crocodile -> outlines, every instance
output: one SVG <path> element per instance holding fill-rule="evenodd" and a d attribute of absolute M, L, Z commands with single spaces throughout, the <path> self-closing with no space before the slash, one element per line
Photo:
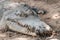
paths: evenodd
<path fill-rule="evenodd" d="M 3 30 L 9 29 L 20 33 L 33 36 L 42 35 L 48 34 L 48 35 L 52 33 L 52 28 L 50 26 L 40 19 L 39 14 L 43 14 L 46 13 L 42 10 L 38 10 L 40 9 L 33 8 L 28 5 L 24 3 L 20 3 L 12 2 L 8 1 L 10 2 L 6 1 L 8 2 L 4 2 L 1 4 L 0 5 L 4 6 L 2 8 L 2 10 L 0 9 L 2 11 L 3 15 L 0 21 L 0 28 L 1 32 Z"/>

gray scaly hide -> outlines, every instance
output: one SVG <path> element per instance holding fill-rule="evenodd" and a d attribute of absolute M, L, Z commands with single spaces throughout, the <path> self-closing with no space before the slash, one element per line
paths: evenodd
<path fill-rule="evenodd" d="M 0 8 L 1 11 L 0 12 L 3 13 L 3 15 L 0 22 L 0 30 L 5 29 L 8 27 L 10 29 L 14 31 L 19 32 L 24 34 L 27 34 L 28 35 L 36 36 L 37 34 L 49 33 L 50 31 L 52 31 L 51 27 L 48 25 L 46 23 L 40 20 L 38 14 L 35 12 L 35 10 L 32 9 L 32 8 L 25 4 L 24 3 L 14 3 L 14 2 L 10 2 L 10 1 L 3 1 L 3 3 L 0 2 L 1 4 L 0 4 L 2 6 L 2 8 Z M 2 10 L 1 9 L 2 9 Z M 41 11 L 40 12 L 41 12 Z M 7 25 L 7 26 L 6 26 Z"/>

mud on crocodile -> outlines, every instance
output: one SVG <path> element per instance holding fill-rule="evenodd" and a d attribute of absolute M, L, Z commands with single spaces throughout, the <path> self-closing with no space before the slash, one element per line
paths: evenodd
<path fill-rule="evenodd" d="M 3 15 L 0 22 L 0 29 L 2 32 L 3 28 L 5 30 L 9 28 L 11 30 L 25 34 L 34 36 L 39 35 L 43 34 L 42 35 L 53 33 L 52 32 L 52 28 L 44 22 L 40 20 L 39 16 L 37 16 L 41 13 L 45 14 L 44 13 L 44 11 L 43 10 L 39 10 L 34 8 L 32 8 L 28 5 L 23 3 L 18 3 L 10 2 L 6 1 L 8 2 L 4 2 L 1 4 L 0 5 L 4 6 L 2 8 L 2 10 L 0 9 L 2 11 Z"/>

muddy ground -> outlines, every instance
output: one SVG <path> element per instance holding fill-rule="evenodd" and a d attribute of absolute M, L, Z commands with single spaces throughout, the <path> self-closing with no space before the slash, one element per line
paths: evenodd
<path fill-rule="evenodd" d="M 42 9 L 46 11 L 46 14 L 42 15 L 44 14 L 40 14 L 41 20 L 42 20 L 52 27 L 53 30 L 57 32 L 57 34 L 53 36 L 49 37 L 34 37 L 26 35 L 21 34 L 19 33 L 13 32 L 7 31 L 9 32 L 0 33 L 0 40 L 60 40 L 60 0 L 12 0 L 10 1 L 17 2 L 24 2 L 29 5 L 33 7 L 38 7 L 36 8 Z M 1 14 L 0 13 L 0 15 L 1 15 Z"/>

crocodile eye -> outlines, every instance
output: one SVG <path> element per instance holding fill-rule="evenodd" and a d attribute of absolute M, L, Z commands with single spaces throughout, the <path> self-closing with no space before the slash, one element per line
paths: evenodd
<path fill-rule="evenodd" d="M 23 15 L 26 17 L 28 17 L 28 15 L 26 14 Z"/>
<path fill-rule="evenodd" d="M 44 14 L 44 11 L 40 10 L 38 11 L 38 15 L 39 13 Z"/>
<path fill-rule="evenodd" d="M 44 10 L 40 10 L 39 9 L 38 14 L 46 14 L 48 12 Z"/>
<path fill-rule="evenodd" d="M 29 15 L 21 13 L 19 16 L 22 17 L 27 17 Z"/>

